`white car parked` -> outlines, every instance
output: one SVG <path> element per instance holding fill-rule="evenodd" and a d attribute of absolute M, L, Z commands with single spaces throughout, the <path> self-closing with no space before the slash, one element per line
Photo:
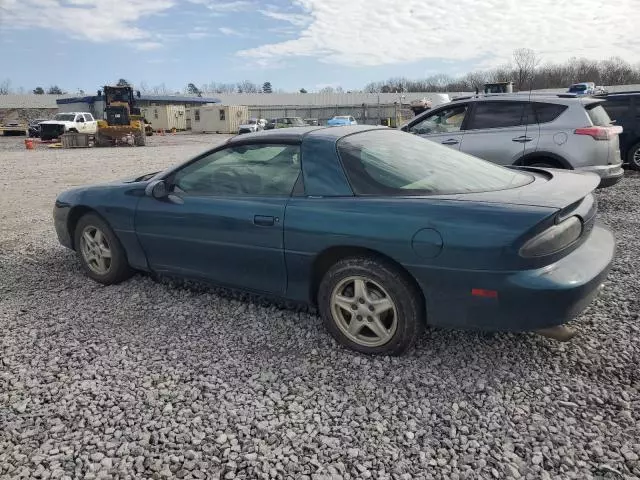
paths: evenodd
<path fill-rule="evenodd" d="M 50 140 L 55 139 L 66 132 L 74 132 L 92 134 L 97 133 L 97 122 L 94 118 L 91 113 L 85 112 L 69 112 L 65 113 L 60 113 L 55 116 L 53 120 L 45 121 L 40 123 L 41 135 L 41 140 Z"/>
<path fill-rule="evenodd" d="M 251 118 L 246 123 L 239 126 L 239 134 L 256 132 L 263 130 L 267 123 L 266 119 L 261 119 Z"/>

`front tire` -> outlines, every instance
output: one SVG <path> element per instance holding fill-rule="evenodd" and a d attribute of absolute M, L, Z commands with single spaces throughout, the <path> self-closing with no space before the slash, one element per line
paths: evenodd
<path fill-rule="evenodd" d="M 88 276 L 97 282 L 106 285 L 117 284 L 131 277 L 133 272 L 128 263 L 125 250 L 111 228 L 102 218 L 95 214 L 89 213 L 80 218 L 77 224 L 74 235 L 74 245 L 82 267 Z"/>
<path fill-rule="evenodd" d="M 340 260 L 327 271 L 320 284 L 318 294 L 318 306 L 326 328 L 338 342 L 353 350 L 366 354 L 399 355 L 411 349 L 424 327 L 424 310 L 421 294 L 406 274 L 388 262 L 366 257 L 356 257 Z"/>
<path fill-rule="evenodd" d="M 632 168 L 636 170 L 640 170 L 640 143 L 638 143 L 632 146 L 627 155 L 627 161 Z"/>

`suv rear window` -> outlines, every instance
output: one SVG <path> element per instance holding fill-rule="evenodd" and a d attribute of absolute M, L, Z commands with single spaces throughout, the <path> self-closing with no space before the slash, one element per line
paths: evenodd
<path fill-rule="evenodd" d="M 609 116 L 612 120 L 616 120 L 631 116 L 632 114 L 632 99 L 628 97 L 609 97 L 603 105 L 603 107 L 606 111 Z"/>
<path fill-rule="evenodd" d="M 607 126 L 611 125 L 611 120 L 605 109 L 603 107 L 601 103 L 593 103 L 585 106 L 588 114 L 594 126 Z"/>
<path fill-rule="evenodd" d="M 537 115 L 538 123 L 547 123 L 553 121 L 561 115 L 569 106 L 564 105 L 538 102 L 534 102 L 533 104 Z"/>
<path fill-rule="evenodd" d="M 518 187 L 530 183 L 533 179 L 530 175 L 502 167 L 416 136 L 395 130 L 383 130 L 366 131 L 344 137 L 337 144 L 340 157 L 355 195 L 383 195 L 410 196 L 480 192 L 501 190 Z"/>
<path fill-rule="evenodd" d="M 524 108 L 527 102 L 513 102 L 501 101 L 499 102 L 480 102 L 476 103 L 475 110 L 467 130 L 479 129 L 500 128 L 523 125 Z"/>

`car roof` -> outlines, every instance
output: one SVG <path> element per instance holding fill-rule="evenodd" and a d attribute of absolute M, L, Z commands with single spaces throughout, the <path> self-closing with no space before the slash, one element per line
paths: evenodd
<path fill-rule="evenodd" d="M 347 126 L 338 126 L 334 127 L 316 126 L 296 127 L 272 130 L 265 130 L 258 132 L 240 135 L 230 138 L 226 143 L 231 144 L 249 143 L 261 141 L 288 142 L 286 143 L 301 141 L 306 135 L 328 139 L 332 138 L 336 140 L 350 134 L 371 130 L 388 129 L 388 127 L 367 125 L 349 125 Z"/>
<path fill-rule="evenodd" d="M 541 101 L 555 103 L 588 103 L 601 102 L 603 99 L 586 96 L 578 96 L 571 94 L 537 93 L 522 92 L 517 93 L 493 94 L 480 94 L 452 99 L 450 103 L 440 105 L 436 108 L 458 102 L 475 102 L 498 101 Z"/>

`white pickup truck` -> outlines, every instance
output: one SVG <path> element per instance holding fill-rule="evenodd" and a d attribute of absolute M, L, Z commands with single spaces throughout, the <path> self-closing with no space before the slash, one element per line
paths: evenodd
<path fill-rule="evenodd" d="M 53 120 L 45 121 L 40 123 L 40 136 L 41 140 L 50 140 L 55 139 L 66 132 L 74 132 L 92 134 L 97 133 L 97 122 L 94 118 L 91 113 L 83 112 L 68 112 L 56 114 Z"/>

